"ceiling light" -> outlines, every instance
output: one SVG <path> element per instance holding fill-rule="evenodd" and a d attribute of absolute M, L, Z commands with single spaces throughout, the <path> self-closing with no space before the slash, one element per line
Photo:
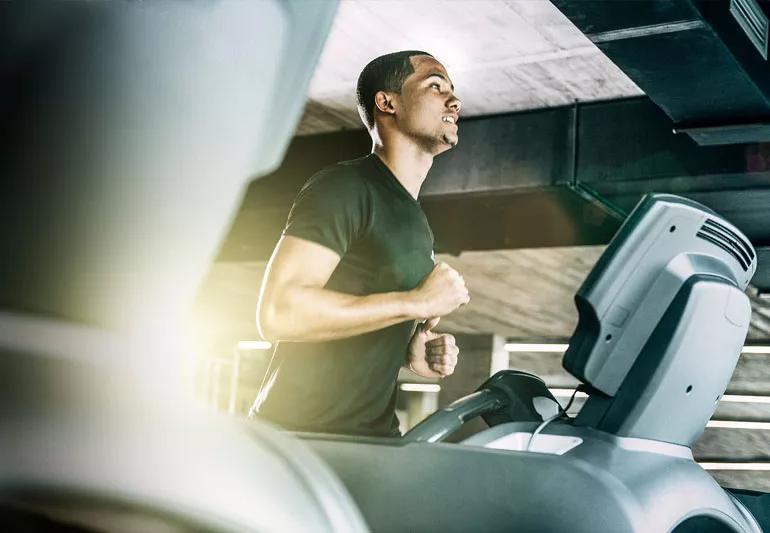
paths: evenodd
<path fill-rule="evenodd" d="M 751 345 L 747 346 L 743 346 L 742 353 L 758 354 L 770 354 L 770 346 L 766 345 Z"/>
<path fill-rule="evenodd" d="M 738 463 L 716 462 L 699 462 L 699 465 L 706 470 L 734 470 L 757 471 L 770 471 L 770 462 L 758 463 L 757 462 L 751 463 L 748 462 L 744 463 L 740 462 Z"/>
<path fill-rule="evenodd" d="M 420 383 L 402 383 L 400 386 L 400 390 L 408 392 L 438 392 L 442 389 L 439 384 Z"/>
<path fill-rule="evenodd" d="M 735 395 L 725 394 L 720 399 L 721 402 L 732 403 L 749 403 L 770 404 L 770 396 L 766 395 Z M 571 398 L 575 390 L 571 388 L 549 388 L 549 390 L 556 398 L 564 397 Z M 585 398 L 589 396 L 582 391 L 575 394 L 575 398 Z"/>
<path fill-rule="evenodd" d="M 271 348 L 271 343 L 266 341 L 243 340 L 238 342 L 237 347 L 241 350 L 266 350 Z"/>
<path fill-rule="evenodd" d="M 506 343 L 503 348 L 509 352 L 532 352 L 555 353 L 564 353 L 568 347 L 568 344 L 546 344 L 524 343 Z"/>
<path fill-rule="evenodd" d="M 569 345 L 558 343 L 507 343 L 503 346 L 505 350 L 512 353 L 530 352 L 549 353 L 562 353 L 566 351 Z M 742 348 L 742 353 L 755 354 L 770 354 L 770 345 L 747 345 Z"/>
<path fill-rule="evenodd" d="M 753 429 L 766 430 L 770 429 L 770 422 L 737 421 L 717 420 L 711 420 L 707 423 L 707 427 L 738 429 Z"/>
<path fill-rule="evenodd" d="M 726 394 L 722 396 L 721 401 L 725 402 L 736 403 L 766 403 L 770 404 L 770 396 L 748 395 L 730 395 Z"/>

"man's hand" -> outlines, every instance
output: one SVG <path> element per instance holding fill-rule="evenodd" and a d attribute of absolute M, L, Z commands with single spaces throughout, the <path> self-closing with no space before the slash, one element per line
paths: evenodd
<path fill-rule="evenodd" d="M 460 274 L 445 262 L 438 262 L 433 269 L 411 293 L 421 311 L 422 318 L 439 317 L 444 316 L 454 311 L 460 306 L 469 302 L 470 298 L 464 280 Z"/>
<path fill-rule="evenodd" d="M 439 317 L 427 319 L 423 324 L 419 324 L 408 345 L 407 362 L 408 368 L 417 375 L 428 378 L 445 378 L 453 373 L 458 360 L 459 350 L 452 335 L 435 333 L 431 330 L 436 327 L 440 319 Z"/>

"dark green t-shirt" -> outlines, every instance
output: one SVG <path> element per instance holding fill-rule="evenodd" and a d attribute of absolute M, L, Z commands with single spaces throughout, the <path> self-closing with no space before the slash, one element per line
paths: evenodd
<path fill-rule="evenodd" d="M 325 288 L 348 294 L 361 295 L 414 289 L 433 267 L 433 236 L 421 207 L 375 154 L 329 167 L 312 177 L 301 190 L 292 207 L 284 233 L 323 245 L 340 255 L 341 259 Z M 348 338 L 322 342 L 281 342 L 276 348 L 264 383 L 254 406 L 254 412 L 288 429 L 368 435 L 398 435 L 398 421 L 395 415 L 397 374 L 405 359 L 407 346 L 415 321 L 407 321 L 384 329 Z"/>

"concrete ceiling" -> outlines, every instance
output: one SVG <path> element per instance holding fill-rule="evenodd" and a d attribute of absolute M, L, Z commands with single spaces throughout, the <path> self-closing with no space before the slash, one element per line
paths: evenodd
<path fill-rule="evenodd" d="M 372 58 L 394 51 L 412 49 L 429 51 L 446 65 L 463 105 L 462 116 L 477 116 L 569 104 L 577 100 L 583 102 L 641 95 L 642 91 L 548 0 L 456 0 L 448 2 L 438 0 L 398 1 L 342 0 L 310 88 L 304 114 L 297 131 L 298 135 L 362 128 L 355 104 L 355 86 L 359 72 Z"/>
<path fill-rule="evenodd" d="M 464 276 L 471 295 L 471 303 L 441 320 L 441 330 L 457 333 L 492 333 L 514 339 L 534 341 L 541 340 L 564 341 L 570 337 L 577 323 L 577 314 L 573 301 L 573 296 L 603 251 L 603 246 L 572 247 L 464 252 L 458 256 L 438 254 L 437 259 L 446 261 Z M 199 297 L 195 310 L 195 328 L 201 342 L 227 350 L 239 340 L 256 338 L 255 313 L 258 292 L 265 266 L 265 262 L 217 262 L 211 269 Z M 770 338 L 770 307 L 765 300 L 758 300 L 749 289 L 753 311 L 748 341 L 764 341 Z"/>
<path fill-rule="evenodd" d="M 492 332 L 509 338 L 524 339 L 569 339 L 577 324 L 577 314 L 573 300 L 574 295 L 604 250 L 604 246 L 572 247 L 464 252 L 458 256 L 440 255 L 441 258 L 463 274 L 472 296 L 472 301 L 466 306 L 445 319 L 442 324 L 447 330 L 465 333 Z M 770 307 L 766 301 L 755 298 L 749 289 L 753 313 L 748 337 L 750 341 L 770 339 Z"/>

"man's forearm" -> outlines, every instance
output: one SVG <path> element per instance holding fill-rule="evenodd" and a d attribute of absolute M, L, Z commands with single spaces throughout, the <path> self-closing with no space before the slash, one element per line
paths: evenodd
<path fill-rule="evenodd" d="M 321 341 L 349 337 L 381 329 L 405 321 L 421 318 L 421 303 L 413 291 L 380 293 L 362 296 L 350 295 L 316 287 L 295 287 L 289 289 L 285 289 L 280 299 L 264 309 L 260 306 L 259 314 L 260 328 L 264 336 L 272 340 L 295 341 Z"/>

